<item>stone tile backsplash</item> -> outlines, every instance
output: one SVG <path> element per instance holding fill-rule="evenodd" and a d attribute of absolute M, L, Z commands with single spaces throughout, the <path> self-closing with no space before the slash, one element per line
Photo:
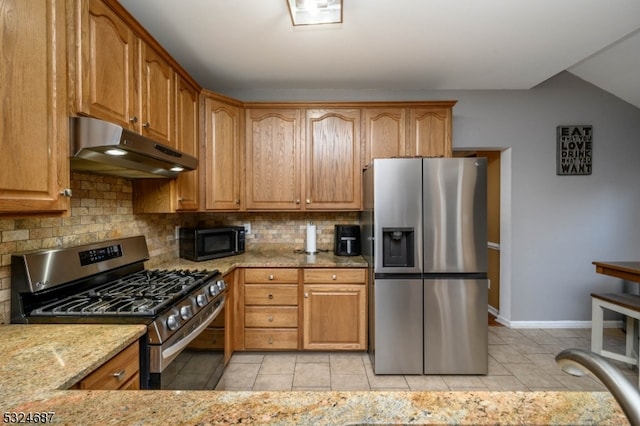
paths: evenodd
<path fill-rule="evenodd" d="M 249 251 L 252 244 L 267 243 L 287 243 L 299 248 L 304 248 L 307 224 L 312 221 L 318 228 L 317 245 L 319 249 L 333 249 L 334 224 L 358 224 L 358 212 L 317 213 L 190 213 L 168 214 L 134 214 L 132 206 L 132 186 L 130 180 L 113 177 L 73 172 L 71 178 L 72 197 L 70 215 L 66 217 L 44 217 L 0 218 L 0 324 L 7 324 L 10 320 L 11 254 L 44 249 L 77 245 L 136 235 L 145 235 L 151 258 L 146 267 L 151 267 L 178 256 L 178 242 L 175 238 L 175 226 L 207 226 L 251 224 L 251 232 L 246 238 Z"/>

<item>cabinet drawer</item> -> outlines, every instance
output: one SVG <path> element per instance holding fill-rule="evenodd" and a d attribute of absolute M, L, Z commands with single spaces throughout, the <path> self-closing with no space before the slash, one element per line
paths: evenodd
<path fill-rule="evenodd" d="M 366 281 L 366 270 L 364 269 L 349 268 L 339 269 L 327 269 L 314 268 L 312 269 L 304 269 L 304 283 L 321 283 L 325 284 L 332 283 L 359 283 L 364 284 Z"/>
<path fill-rule="evenodd" d="M 272 285 L 246 284 L 245 287 L 245 305 L 298 305 L 298 285 L 283 284 L 281 285 L 276 284 Z"/>
<path fill-rule="evenodd" d="M 263 327 L 272 328 L 291 327 L 296 328 L 298 325 L 298 308 L 293 306 L 283 307 L 249 306 L 245 308 L 245 327 Z"/>
<path fill-rule="evenodd" d="M 108 361 L 91 374 L 80 381 L 74 388 L 79 389 L 84 389 L 115 390 L 123 387 L 131 389 L 130 380 L 139 374 L 139 353 L 138 342 L 130 346 Z"/>
<path fill-rule="evenodd" d="M 138 372 L 127 382 L 118 389 L 120 390 L 140 390 L 140 377 L 139 372 Z"/>
<path fill-rule="evenodd" d="M 297 349 L 298 345 L 298 333 L 297 329 L 245 329 L 245 349 Z"/>
<path fill-rule="evenodd" d="M 245 283 L 298 283 L 298 270 L 296 269 L 261 268 L 247 268 L 245 271 Z"/>

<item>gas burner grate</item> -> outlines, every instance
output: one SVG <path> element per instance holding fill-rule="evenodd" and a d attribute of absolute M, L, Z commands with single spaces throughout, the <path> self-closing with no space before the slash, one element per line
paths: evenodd
<path fill-rule="evenodd" d="M 204 279 L 219 272 L 176 270 L 144 270 L 121 278 L 60 300 L 53 301 L 32 311 L 31 315 L 50 316 L 89 316 L 93 315 L 142 316 L 154 316 L 163 308 L 171 304 L 186 295 L 193 289 L 202 283 Z"/>

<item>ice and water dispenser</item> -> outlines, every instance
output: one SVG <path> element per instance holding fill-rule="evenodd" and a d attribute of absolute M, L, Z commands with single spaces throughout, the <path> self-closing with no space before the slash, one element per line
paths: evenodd
<path fill-rule="evenodd" d="M 414 240 L 414 228 L 382 228 L 383 246 L 383 267 L 415 267 Z"/>

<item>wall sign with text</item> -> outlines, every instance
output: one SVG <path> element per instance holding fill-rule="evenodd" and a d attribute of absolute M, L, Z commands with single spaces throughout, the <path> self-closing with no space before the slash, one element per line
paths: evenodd
<path fill-rule="evenodd" d="M 556 175 L 590 175 L 592 171 L 593 131 L 592 126 L 582 125 L 577 125 L 573 126 L 557 126 L 557 154 Z"/>

